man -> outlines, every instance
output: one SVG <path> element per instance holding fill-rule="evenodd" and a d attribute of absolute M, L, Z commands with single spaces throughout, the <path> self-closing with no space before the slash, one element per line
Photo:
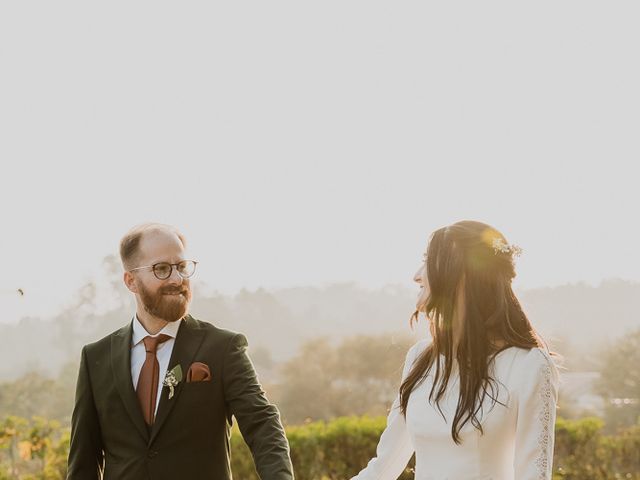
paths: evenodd
<path fill-rule="evenodd" d="M 166 479 L 193 480 L 230 480 L 229 442 L 231 417 L 235 416 L 245 440 L 252 452 L 257 472 L 262 480 L 293 480 L 288 444 L 276 407 L 268 403 L 246 351 L 248 343 L 243 335 L 220 329 L 195 319 L 187 313 L 191 295 L 189 279 L 195 270 L 196 262 L 185 258 L 185 239 L 174 227 L 158 224 L 145 224 L 131 230 L 121 241 L 120 249 L 126 287 L 136 296 L 136 314 L 131 323 L 99 341 L 83 348 L 73 413 L 67 480 L 113 479 L 117 480 Z"/>

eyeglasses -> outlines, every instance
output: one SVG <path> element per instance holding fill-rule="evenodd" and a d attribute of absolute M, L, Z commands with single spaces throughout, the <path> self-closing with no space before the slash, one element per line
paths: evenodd
<path fill-rule="evenodd" d="M 151 268 L 156 278 L 160 280 L 165 280 L 171 276 L 174 266 L 180 276 L 184 279 L 191 277 L 195 272 L 196 266 L 198 262 L 191 260 L 183 260 L 183 261 L 173 264 L 166 262 L 161 262 L 151 265 L 134 268 L 129 270 L 130 272 L 147 268 Z"/>

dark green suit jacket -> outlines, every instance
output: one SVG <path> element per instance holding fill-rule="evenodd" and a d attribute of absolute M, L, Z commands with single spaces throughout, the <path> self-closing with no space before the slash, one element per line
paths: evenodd
<path fill-rule="evenodd" d="M 229 449 L 231 417 L 235 416 L 243 436 L 253 455 L 257 471 L 262 480 L 293 480 L 288 444 L 277 408 L 269 403 L 258 381 L 252 364 L 246 353 L 247 341 L 243 335 L 220 329 L 187 315 L 178 331 L 169 365 L 170 369 L 180 363 L 184 378 L 177 386 L 172 400 L 168 398 L 169 389 L 163 386 L 155 421 L 151 429 L 146 426 L 132 382 L 131 371 L 132 323 L 96 342 L 83 347 L 72 420 L 71 440 L 67 480 L 92 480 L 102 478 L 106 480 L 224 480 L 231 479 Z M 211 381 L 186 383 L 186 374 L 193 361 L 208 364 L 212 377 Z"/>

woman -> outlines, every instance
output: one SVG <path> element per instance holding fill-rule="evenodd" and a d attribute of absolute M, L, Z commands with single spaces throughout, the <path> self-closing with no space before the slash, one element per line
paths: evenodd
<path fill-rule="evenodd" d="M 399 394 L 392 407 L 377 449 L 377 455 L 353 480 L 395 480 L 403 471 L 414 451 L 416 456 L 415 480 L 516 480 L 551 479 L 558 378 L 557 370 L 545 345 L 528 320 L 512 290 L 511 283 L 515 276 L 514 257 L 520 254 L 520 248 L 508 244 L 503 235 L 489 225 L 472 221 L 462 221 L 433 232 L 423 264 L 414 279 L 422 287 L 411 323 L 417 321 L 419 312 L 424 312 L 430 324 L 432 341 L 422 341 L 412 347 L 407 355 Z"/>

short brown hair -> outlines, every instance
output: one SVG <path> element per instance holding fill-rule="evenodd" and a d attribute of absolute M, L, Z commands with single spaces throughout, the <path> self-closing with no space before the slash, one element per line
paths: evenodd
<path fill-rule="evenodd" d="M 120 241 L 120 255 L 122 263 L 125 269 L 130 268 L 135 258 L 139 252 L 139 245 L 143 235 L 150 232 L 159 231 L 175 234 L 181 242 L 184 248 L 186 245 L 186 240 L 182 233 L 176 228 L 170 225 L 158 223 L 145 223 L 136 226 L 129 230 Z"/>

